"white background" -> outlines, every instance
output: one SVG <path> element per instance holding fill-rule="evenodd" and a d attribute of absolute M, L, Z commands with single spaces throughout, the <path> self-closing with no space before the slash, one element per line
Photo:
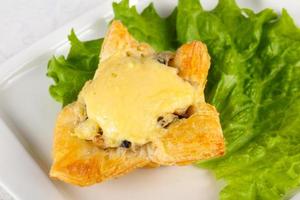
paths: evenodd
<path fill-rule="evenodd" d="M 17 53 L 23 50 L 49 33 L 57 29 L 63 25 L 97 6 L 101 3 L 101 0 L 28 0 L 0 0 L 0 64 Z M 12 198 L 0 187 L 0 200 L 12 200 Z"/>
<path fill-rule="evenodd" d="M 10 57 L 16 54 L 43 37 L 49 33 L 57 29 L 68 22 L 86 12 L 101 3 L 101 0 L 24 0 L 0 0 L 0 64 Z"/>

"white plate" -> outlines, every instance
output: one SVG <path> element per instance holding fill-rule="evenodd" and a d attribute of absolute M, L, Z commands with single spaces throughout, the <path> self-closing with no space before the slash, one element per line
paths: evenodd
<path fill-rule="evenodd" d="M 51 161 L 52 132 L 56 116 L 60 109 L 60 105 L 51 98 L 48 92 L 48 88 L 52 81 L 45 76 L 48 60 L 54 54 L 66 54 L 70 44 L 66 40 L 71 28 L 74 28 L 81 39 L 87 39 L 96 38 L 104 35 L 108 22 L 112 17 L 111 1 L 103 1 L 101 6 L 83 16 L 46 37 L 42 40 L 0 66 L 0 184 L 9 191 L 15 199 L 30 200 L 53 200 L 66 199 L 75 200 L 108 199 L 112 200 L 123 199 L 135 200 L 140 199 L 166 199 L 179 200 L 183 199 L 196 200 L 204 199 L 209 200 L 218 198 L 218 184 L 209 172 L 191 166 L 183 167 L 165 167 L 150 170 L 142 169 L 120 178 L 90 187 L 82 188 L 51 180 L 47 177 Z M 284 1 L 276 0 L 245 0 L 239 1 L 240 5 L 251 7 L 257 10 L 267 7 L 272 7 L 278 11 L 285 6 L 295 19 L 300 19 L 300 0 L 288 0 Z M 174 0 L 162 1 L 156 0 L 155 5 L 162 15 L 167 15 L 178 1 Z M 140 10 L 151 1 L 145 0 L 130 2 L 136 4 Z M 206 8 L 212 8 L 217 1 L 206 0 L 202 2 Z"/>

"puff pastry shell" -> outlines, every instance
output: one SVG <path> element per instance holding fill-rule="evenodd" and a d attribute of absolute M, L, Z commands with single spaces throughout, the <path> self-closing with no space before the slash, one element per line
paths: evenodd
<path fill-rule="evenodd" d="M 146 167 L 156 167 L 160 165 L 186 165 L 199 160 L 207 159 L 223 155 L 225 150 L 224 140 L 219 119 L 219 114 L 213 106 L 206 103 L 204 99 L 204 89 L 210 64 L 210 59 L 206 45 L 197 40 L 183 45 L 176 51 L 174 59 L 169 64 L 178 68 L 180 76 L 195 86 L 199 92 L 199 103 L 193 106 L 193 113 L 187 118 L 170 125 L 166 133 L 152 142 L 144 145 L 134 150 L 123 148 L 116 148 L 102 149 L 98 147 L 91 142 L 72 136 L 75 127 L 82 118 L 82 112 L 85 108 L 83 103 L 79 100 L 63 108 L 59 114 L 56 123 L 54 133 L 53 156 L 53 163 L 50 172 L 50 177 L 56 178 L 69 183 L 81 186 L 87 186 L 126 174 L 137 168 Z M 156 52 L 147 44 L 137 42 L 129 33 L 120 21 L 113 21 L 108 31 L 103 44 L 100 57 L 100 61 L 107 58 L 118 50 L 126 54 L 132 54 L 136 56 L 150 56 Z"/>

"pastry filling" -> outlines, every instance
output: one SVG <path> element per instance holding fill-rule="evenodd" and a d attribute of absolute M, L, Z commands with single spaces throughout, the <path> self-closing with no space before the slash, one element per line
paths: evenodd
<path fill-rule="evenodd" d="M 75 134 L 80 138 L 89 140 L 100 134 L 103 139 L 105 147 L 120 147 L 129 148 L 133 145 L 142 145 L 152 141 L 166 130 L 169 125 L 178 119 L 183 118 L 182 113 L 186 112 L 187 108 L 195 103 L 196 90 L 191 84 L 179 77 L 177 69 L 164 65 L 169 61 L 163 62 L 161 57 L 158 59 L 151 57 L 145 57 L 139 58 L 132 56 L 122 56 L 118 53 L 103 61 L 102 61 L 93 80 L 85 86 L 80 95 L 86 106 L 87 115 L 88 119 L 80 123 L 75 130 Z"/>

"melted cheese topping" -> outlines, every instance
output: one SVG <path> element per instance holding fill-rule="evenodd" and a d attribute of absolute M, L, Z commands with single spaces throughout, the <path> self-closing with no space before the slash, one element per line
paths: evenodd
<path fill-rule="evenodd" d="M 92 82 L 84 87 L 82 96 L 86 104 L 88 117 L 97 122 L 102 129 L 105 144 L 110 147 L 118 147 L 123 140 L 127 140 L 135 144 L 141 145 L 151 141 L 160 134 L 163 129 L 159 126 L 157 121 L 158 117 L 167 113 L 171 113 L 179 109 L 184 109 L 194 103 L 195 95 L 195 90 L 191 84 L 186 82 L 177 75 L 177 69 L 161 64 L 151 57 L 142 58 L 128 57 L 122 57 L 118 53 L 102 62 Z"/>

